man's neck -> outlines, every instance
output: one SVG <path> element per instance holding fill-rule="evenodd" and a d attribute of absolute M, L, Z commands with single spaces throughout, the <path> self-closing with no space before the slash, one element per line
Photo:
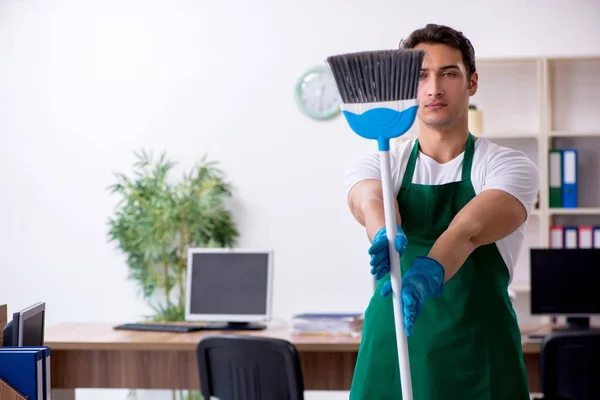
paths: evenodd
<path fill-rule="evenodd" d="M 440 164 L 450 162 L 464 151 L 468 137 L 469 132 L 467 127 L 457 127 L 447 130 L 440 130 L 429 127 L 421 123 L 419 127 L 419 150 L 424 154 L 430 157 Z"/>

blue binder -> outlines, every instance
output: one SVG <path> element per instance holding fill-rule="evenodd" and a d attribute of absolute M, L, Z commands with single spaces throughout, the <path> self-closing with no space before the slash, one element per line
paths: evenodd
<path fill-rule="evenodd" d="M 46 358 L 46 350 L 39 348 L 17 347 L 0 347 L 0 377 L 22 394 L 32 400 L 51 400 L 46 397 L 46 391 L 44 385 L 44 369 Z"/>
<path fill-rule="evenodd" d="M 44 355 L 43 370 L 43 385 L 45 393 L 44 396 L 44 400 L 52 400 L 51 375 L 51 359 L 50 357 L 51 351 L 50 347 L 46 346 L 36 347 L 37 346 L 5 347 L 0 347 L 0 352 L 10 350 L 24 349 L 29 350 L 38 350 L 43 351 Z"/>
<path fill-rule="evenodd" d="M 563 149 L 563 175 L 562 196 L 563 208 L 576 208 L 578 205 L 578 186 L 577 182 L 578 168 L 578 149 L 570 148 L 568 149 Z"/>

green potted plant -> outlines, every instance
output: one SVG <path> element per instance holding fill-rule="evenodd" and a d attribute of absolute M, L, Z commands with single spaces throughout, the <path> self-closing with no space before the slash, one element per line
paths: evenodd
<path fill-rule="evenodd" d="M 129 270 L 129 278 L 136 281 L 143 297 L 156 312 L 148 318 L 154 321 L 180 321 L 184 320 L 185 300 L 185 280 L 187 268 L 187 251 L 189 247 L 234 247 L 239 235 L 233 217 L 226 204 L 231 195 L 231 187 L 215 162 L 208 162 L 206 156 L 177 182 L 169 182 L 168 177 L 175 164 L 163 154 L 155 162 L 151 154 L 143 151 L 135 154 L 137 160 L 131 177 L 121 173 L 115 174 L 117 181 L 109 187 L 110 192 L 122 196 L 109 220 L 109 241 L 115 241 L 126 259 Z"/>
<path fill-rule="evenodd" d="M 187 266 L 187 252 L 189 247 L 234 247 L 239 234 L 231 212 L 226 205 L 231 195 L 231 186 L 216 162 L 208 161 L 206 156 L 178 181 L 169 181 L 169 174 L 176 164 L 167 158 L 165 152 L 156 160 L 143 149 L 136 157 L 131 177 L 121 173 L 115 174 L 116 182 L 109 187 L 110 192 L 121 197 L 112 215 L 108 220 L 110 242 L 116 242 L 120 251 L 125 255 L 130 278 L 136 282 L 143 298 L 155 312 L 146 318 L 151 321 L 183 321 L 185 314 L 185 285 Z M 201 398 L 198 393 L 188 393 L 187 398 Z"/>

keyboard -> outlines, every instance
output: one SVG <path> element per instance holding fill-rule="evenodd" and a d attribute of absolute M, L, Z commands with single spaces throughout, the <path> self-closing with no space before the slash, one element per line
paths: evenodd
<path fill-rule="evenodd" d="M 141 331 L 164 332 L 184 333 L 198 331 L 203 329 L 203 326 L 193 325 L 183 325 L 160 323 L 128 323 L 120 325 L 114 327 L 115 330 L 124 330 Z"/>

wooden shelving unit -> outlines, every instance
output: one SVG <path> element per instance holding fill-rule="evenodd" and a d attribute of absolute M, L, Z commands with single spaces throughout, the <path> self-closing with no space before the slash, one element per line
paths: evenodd
<path fill-rule="evenodd" d="M 600 113 L 598 95 L 600 91 L 600 55 L 584 57 L 477 58 L 479 78 L 479 91 L 471 100 L 483 113 L 484 134 L 478 135 L 494 142 L 526 153 L 537 165 L 540 171 L 539 207 L 532 212 L 528 222 L 524 246 L 516 266 L 511 290 L 518 292 L 529 292 L 529 248 L 534 247 L 549 247 L 549 227 L 559 223 L 600 225 L 600 143 Z M 579 149 L 578 172 L 579 208 L 550 208 L 548 184 L 548 151 L 553 148 L 561 148 L 574 147 Z M 397 140 L 402 141 L 414 138 L 416 131 L 416 123 L 409 132 Z"/>
<path fill-rule="evenodd" d="M 3 340 L 3 330 L 5 326 L 6 326 L 8 322 L 7 305 L 5 304 L 0 304 L 0 346 L 2 346 Z"/>

